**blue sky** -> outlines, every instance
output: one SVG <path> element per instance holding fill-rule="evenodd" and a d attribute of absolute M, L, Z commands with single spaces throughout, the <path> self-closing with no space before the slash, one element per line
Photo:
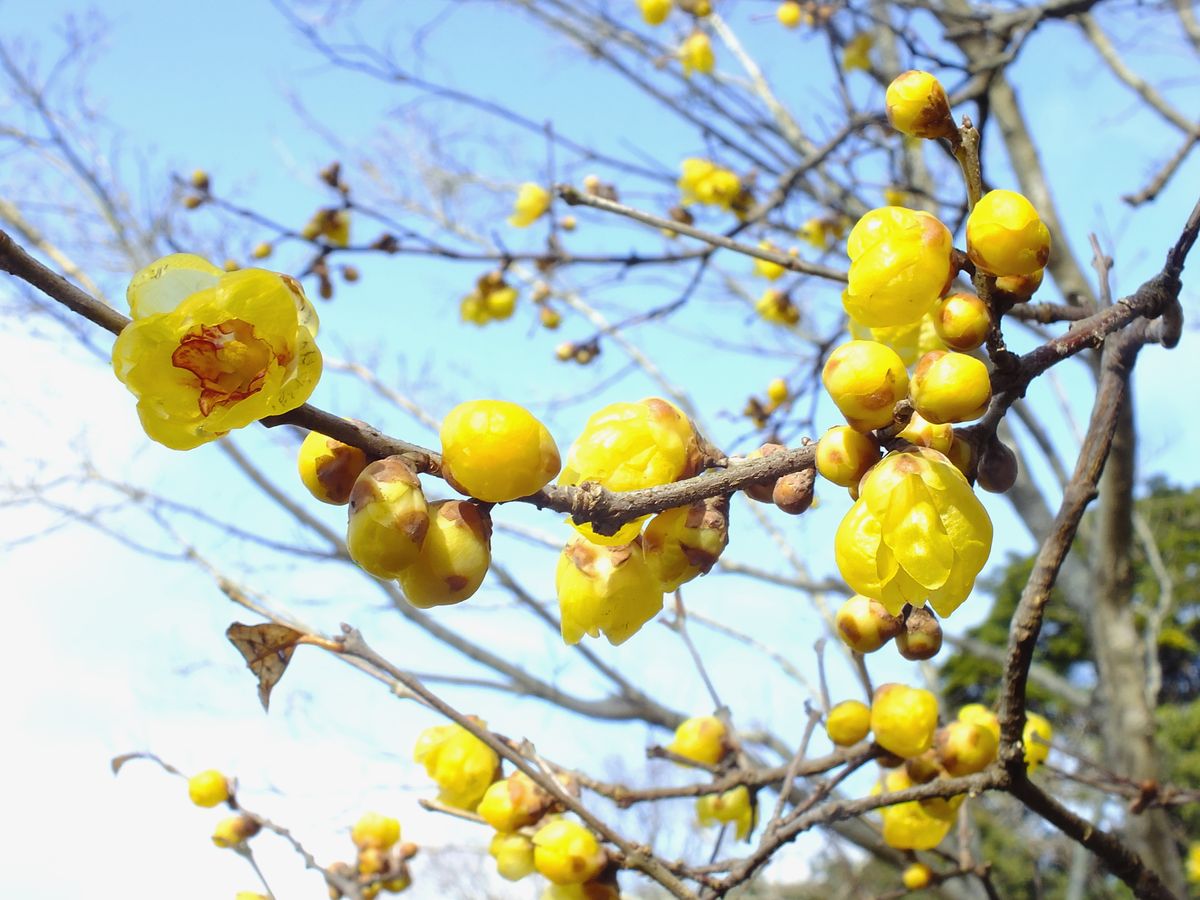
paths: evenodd
<path fill-rule="evenodd" d="M 0 508 L 0 540 L 40 535 L 3 551 L 15 652 L 0 657 L 3 714 L 23 737 L 0 752 L 8 771 L 23 773 L 9 797 L 27 825 L 5 842 L 29 863 L 10 873 L 21 896 L 54 898 L 119 885 L 127 898 L 157 897 L 185 873 L 191 896 L 227 896 L 255 886 L 245 863 L 207 843 L 215 816 L 188 806 L 181 785 L 148 767 L 132 767 L 114 781 L 108 758 L 130 750 L 153 750 L 187 771 L 216 766 L 241 778 L 249 805 L 294 827 L 321 860 L 347 856 L 346 829 L 364 808 L 400 813 L 407 838 L 429 847 L 481 847 L 482 833 L 416 810 L 415 797 L 433 793 L 408 757 L 415 733 L 435 720 L 319 653 L 301 651 L 266 718 L 222 632 L 231 619 L 245 620 L 194 567 L 147 557 L 80 525 L 58 528 L 58 514 Z M 216 2 L 206 7 L 124 1 L 104 5 L 110 27 L 86 86 L 137 153 L 118 164 L 123 176 L 162 194 L 169 174 L 207 168 L 219 192 L 297 226 L 330 198 L 314 174 L 335 155 L 322 130 L 353 150 L 368 147 L 396 170 L 435 125 L 460 138 L 463 158 L 501 190 L 476 215 L 512 249 L 536 248 L 542 234 L 504 227 L 511 186 L 546 176 L 544 142 L 334 69 L 313 56 L 268 3 Z M 554 344 L 592 331 L 573 313 L 558 334 L 536 329 L 527 303 L 511 321 L 477 331 L 458 322 L 457 304 L 483 267 L 402 257 L 355 259 L 365 277 L 320 307 L 325 354 L 366 360 L 389 385 L 418 394 L 435 417 L 461 400 L 489 394 L 525 402 L 545 417 L 564 449 L 587 416 L 605 402 L 662 392 L 611 345 L 589 369 L 552 363 Z M 133 483 L 236 519 L 277 540 L 300 540 L 298 529 L 263 500 L 213 446 L 183 456 L 147 444 L 137 427 L 131 397 L 84 350 L 43 338 L 41 323 L 8 320 L 0 338 L 0 378 L 36 386 L 10 399 L 0 457 L 12 481 L 77 475 L 85 457 L 109 479 Z M 1091 56 L 1064 53 L 1076 41 L 1066 25 L 1049 25 L 1031 37 L 1017 83 L 1078 252 L 1093 229 L 1116 258 L 1116 289 L 1127 292 L 1154 271 L 1195 199 L 1179 188 L 1199 180 L 1195 158 L 1156 205 L 1132 214 L 1118 200 L 1175 148 L 1177 137 L 1140 111 Z M 679 158 L 706 152 L 691 130 L 616 81 L 598 81 L 595 63 L 492 4 L 459 4 L 411 61 L 427 77 L 495 96 L 585 144 L 614 153 L 636 148 L 673 170 Z M 769 331 L 716 279 L 666 328 L 630 332 L 670 382 L 689 386 L 719 443 L 746 435 L 736 416 L 747 396 L 789 370 L 790 336 Z M 193 540 L 277 604 L 325 631 L 350 620 L 379 648 L 419 671 L 470 671 L 385 608 L 383 594 L 349 570 L 298 564 L 200 528 Z M 468 711 L 485 711 L 498 731 L 531 738 L 551 759 L 604 772 L 619 764 L 643 780 L 642 745 L 665 737 L 636 726 L 599 728 L 531 703 L 450 687 L 446 696 Z M 811 644 L 821 633 L 819 616 L 798 594 L 715 574 L 686 593 L 690 608 L 751 630 L 813 675 Z M 1143 471 L 1186 480 L 1196 426 L 1167 401 L 1195 371 L 1195 334 L 1189 331 L 1178 351 L 1147 350 L 1136 371 Z M 815 130 L 837 113 L 818 86 L 829 66 L 819 40 L 778 29 L 766 4 L 745 4 L 731 19 L 801 121 Z M 804 690 L 764 664 L 762 655 L 693 626 L 719 689 L 743 725 L 769 721 L 790 741 L 802 731 Z M 444 622 L 582 691 L 596 688 L 553 634 L 517 615 L 494 582 L 465 606 L 438 612 Z M 619 648 L 595 645 L 602 657 L 662 688 L 663 699 L 682 709 L 706 713 L 710 703 L 679 642 L 658 624 Z M 349 378 L 330 373 L 313 398 L 318 405 L 361 418 L 420 443 L 434 436 Z M 834 572 L 828 536 L 848 504 L 839 490 L 822 490 L 819 510 L 779 525 L 792 550 L 819 575 Z M 7 35 L 45 58 L 54 51 L 56 23 L 83 8 L 67 0 L 3 5 Z M 292 436 L 250 429 L 236 440 L 330 527 L 341 528 L 343 512 L 309 502 L 291 478 Z M 618 313 L 669 297 L 674 282 L 656 272 L 614 284 L 583 272 L 576 286 Z M 495 551 L 542 599 L 551 598 L 553 555 L 500 534 Z M 738 505 L 729 558 L 786 572 L 784 555 Z M 659 236 L 579 212 L 578 249 L 661 246 Z M 403 39 L 407 23 L 426 21 L 441 4 L 363 4 L 357 21 L 396 23 L 367 31 L 371 40 Z M 261 841 L 265 867 L 279 896 L 319 896 L 319 887 L 277 843 Z M 985 500 L 997 524 L 994 558 L 1031 549 L 1028 536 L 1000 497 Z M 48 881 L 41 872 L 61 851 L 43 837 L 69 827 L 87 838 L 79 863 Z M 1150 76 L 1174 71 L 1150 21 L 1136 36 L 1147 51 L 1134 57 Z M 1049 383 L 1030 394 L 1065 449 L 1073 438 Z M 521 508 L 496 515 L 562 540 L 567 530 L 554 517 Z M 920 678 L 915 666 L 886 651 L 870 661 L 876 681 Z M 1066 366 L 1061 391 L 1078 416 L 1085 416 L 1089 385 L 1079 366 Z M 129 513 L 113 520 L 139 541 L 172 548 L 144 517 Z M 237 226 L 226 232 L 224 252 L 243 260 L 262 232 Z M 186 221 L 201 241 L 213 242 L 220 221 L 201 211 Z M 748 259 L 724 258 L 718 267 L 756 292 Z M 758 355 L 715 353 L 712 337 L 759 343 Z M 422 862 L 415 896 L 437 896 L 437 866 Z M 558 153 L 556 178 L 577 180 L 590 169 Z M 623 195 L 634 205 L 651 205 L 647 185 L 634 185 Z M 949 626 L 967 626 L 985 611 L 968 603 Z M 284 270 L 302 258 L 282 247 L 269 263 Z M 1173 88 L 1178 103 L 1196 97 L 1195 78 Z M 874 90 L 854 75 L 849 85 L 865 104 Z M 835 686 L 849 683 L 835 653 L 829 653 Z M 825 290 L 809 301 L 835 310 L 837 296 Z M 98 488 L 84 484 L 66 500 L 92 500 Z M 790 865 L 801 868 L 815 841 L 792 853 Z M 125 273 L 104 280 L 119 298 Z M 598 382 L 606 387 L 581 403 L 577 396 Z M 1015 187 L 999 165 L 988 176 Z M 356 240 L 378 229 L 356 221 Z"/>

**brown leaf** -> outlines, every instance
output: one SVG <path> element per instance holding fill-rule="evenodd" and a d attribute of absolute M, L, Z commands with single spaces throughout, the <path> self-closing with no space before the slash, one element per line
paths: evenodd
<path fill-rule="evenodd" d="M 296 647 L 303 637 L 302 633 L 282 625 L 271 623 L 252 625 L 234 623 L 227 629 L 226 636 L 244 657 L 249 668 L 259 680 L 259 696 L 265 712 L 268 708 L 271 691 L 284 674 Z"/>

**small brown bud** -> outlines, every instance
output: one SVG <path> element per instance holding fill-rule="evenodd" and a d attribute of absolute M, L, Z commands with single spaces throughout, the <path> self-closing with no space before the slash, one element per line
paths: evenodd
<path fill-rule="evenodd" d="M 772 501 L 781 511 L 790 515 L 800 515 L 811 507 L 814 495 L 815 469 L 810 468 L 782 476 L 776 482 L 772 492 Z"/>
<path fill-rule="evenodd" d="M 905 768 L 910 779 L 916 784 L 925 784 L 940 776 L 942 770 L 939 763 L 935 752 L 932 748 L 917 756 L 905 760 Z"/>
<path fill-rule="evenodd" d="M 744 490 L 745 494 L 756 501 L 764 503 L 772 502 L 772 495 L 774 488 L 775 480 L 759 483 L 747 486 Z M 747 455 L 746 460 L 758 459 L 786 448 L 781 444 L 767 442 Z"/>
<path fill-rule="evenodd" d="M 940 651 L 943 640 L 942 628 L 933 613 L 924 606 L 910 609 L 904 621 L 904 630 L 896 636 L 897 648 L 903 657 L 910 660 L 924 660 L 932 658 Z"/>
<path fill-rule="evenodd" d="M 1015 482 L 1018 474 L 1018 463 L 1014 452 L 997 438 L 993 436 L 984 447 L 979 460 L 976 474 L 978 486 L 992 493 L 1004 493 L 1011 489 Z"/>
<path fill-rule="evenodd" d="M 204 197 L 195 195 L 188 195 L 183 198 L 182 203 L 185 208 L 189 210 L 193 210 L 204 204 Z"/>

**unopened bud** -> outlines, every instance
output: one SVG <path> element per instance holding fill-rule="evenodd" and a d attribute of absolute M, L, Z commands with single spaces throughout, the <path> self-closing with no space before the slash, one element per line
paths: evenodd
<path fill-rule="evenodd" d="M 745 494 L 756 501 L 765 503 L 772 502 L 772 497 L 775 480 L 750 485 L 744 488 Z M 749 454 L 745 459 L 750 460 L 758 459 L 784 449 L 783 445 L 775 443 L 765 443 Z"/>
<path fill-rule="evenodd" d="M 932 658 L 940 651 L 943 640 L 942 628 L 933 613 L 924 606 L 911 609 L 904 622 L 904 630 L 896 636 L 897 649 L 904 658 L 911 660 L 924 660 Z"/>
<path fill-rule="evenodd" d="M 993 436 L 984 447 L 981 454 L 976 474 L 978 485 L 985 490 L 994 493 L 1004 493 L 1011 489 L 1015 482 L 1018 474 L 1018 463 L 1015 455 L 1011 449 L 997 438 Z"/>
<path fill-rule="evenodd" d="M 899 634 L 903 627 L 899 618 L 890 614 L 884 606 L 876 600 L 855 594 L 838 609 L 835 619 L 837 633 L 844 643 L 852 649 L 863 654 L 874 652 Z"/>
<path fill-rule="evenodd" d="M 772 501 L 781 511 L 790 515 L 800 515 L 811 507 L 814 496 L 815 469 L 810 468 L 782 476 L 776 482 L 772 492 Z"/>

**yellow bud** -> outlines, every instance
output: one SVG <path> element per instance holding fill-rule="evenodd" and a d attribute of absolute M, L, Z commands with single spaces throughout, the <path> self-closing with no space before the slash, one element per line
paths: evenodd
<path fill-rule="evenodd" d="M 847 646 L 862 654 L 874 652 L 896 636 L 903 628 L 900 619 L 890 613 L 878 601 L 855 594 L 841 605 L 835 617 L 835 625 L 838 635 Z"/>
<path fill-rule="evenodd" d="M 991 329 L 991 317 L 987 304 L 974 294 L 954 293 L 939 300 L 934 308 L 932 316 L 934 325 L 938 335 L 950 349 L 965 352 L 976 349 L 984 343 Z"/>
<path fill-rule="evenodd" d="M 496 833 L 489 844 L 489 854 L 495 859 L 498 873 L 508 881 L 517 881 L 536 871 L 534 859 L 534 846 L 530 838 L 524 834 L 508 833 Z"/>
<path fill-rule="evenodd" d="M 210 186 L 210 176 L 204 169 L 195 169 L 189 178 L 189 182 L 194 189 L 201 191 L 208 191 Z"/>
<path fill-rule="evenodd" d="M 766 394 L 771 403 L 777 406 L 785 402 L 789 397 L 789 391 L 787 383 L 783 378 L 775 378 L 768 384 Z"/>
<path fill-rule="evenodd" d="M 561 462 L 557 446 L 547 428 L 525 408 L 511 402 L 496 400 L 476 400 L 458 404 L 443 420 L 440 431 L 443 459 L 443 474 L 451 485 L 466 494 L 488 502 L 505 502 L 536 493 L 558 474 Z"/>
<path fill-rule="evenodd" d="M 923 889 L 931 883 L 933 874 L 929 866 L 922 863 L 913 863 L 905 868 L 902 874 L 902 883 L 907 890 L 914 891 Z"/>
<path fill-rule="evenodd" d="M 823 369 L 822 378 L 825 388 L 852 428 L 861 431 L 868 431 L 887 426 L 892 422 L 894 405 L 906 395 L 908 388 L 908 375 L 902 362 L 895 352 L 881 344 L 870 341 L 850 341 L 838 347 L 832 352 Z"/>
<path fill-rule="evenodd" d="M 815 459 L 816 469 L 823 477 L 837 485 L 845 487 L 855 487 L 872 466 L 880 460 L 881 449 L 875 438 L 847 426 L 834 426 L 827 431 L 818 442 Z"/>
<path fill-rule="evenodd" d="M 995 713 L 981 704 L 976 703 L 964 705 L 958 712 L 957 721 L 977 725 L 989 731 L 998 745 L 1000 738 L 1000 726 L 998 718 Z"/>
<path fill-rule="evenodd" d="M 1039 714 L 1027 711 L 1025 725 L 1023 731 L 1022 739 L 1024 746 L 1024 756 L 1028 771 L 1032 772 L 1047 759 L 1050 749 L 1049 745 L 1053 737 L 1053 729 L 1049 721 Z"/>
<path fill-rule="evenodd" d="M 485 308 L 490 318 L 496 320 L 506 320 L 513 315 L 518 297 L 518 293 L 516 289 L 506 285 L 487 293 L 483 299 Z"/>
<path fill-rule="evenodd" d="M 644 21 L 649 25 L 656 26 L 664 22 L 672 9 L 672 0 L 637 0 Z"/>
<path fill-rule="evenodd" d="M 429 527 L 417 559 L 399 573 L 398 580 L 409 603 L 423 609 L 460 603 L 473 595 L 482 583 L 490 565 L 491 520 L 488 513 L 471 501 L 441 500 L 428 506 Z"/>
<path fill-rule="evenodd" d="M 956 777 L 969 775 L 983 770 L 996 758 L 998 746 L 996 736 L 985 726 L 959 720 L 950 723 L 938 732 L 935 743 L 938 760 L 949 775 Z"/>
<path fill-rule="evenodd" d="M 1039 268 L 1031 274 L 1026 275 L 1004 276 L 998 277 L 995 284 L 996 290 L 1008 294 L 1017 302 L 1024 302 L 1029 300 L 1041 285 L 1044 275 L 1044 269 Z"/>
<path fill-rule="evenodd" d="M 663 595 L 661 584 L 646 561 L 640 543 L 621 545 L 599 545 L 579 536 L 565 546 L 558 563 L 556 574 L 556 589 L 560 610 L 562 637 L 568 643 L 578 643 L 585 633 L 594 638 L 603 633 L 612 645 L 618 645 L 629 638 L 662 609 Z"/>
<path fill-rule="evenodd" d="M 982 361 L 962 353 L 935 351 L 925 355 L 918 363 L 911 382 L 911 394 L 914 407 L 923 418 L 935 424 L 958 423 L 978 418 L 986 412 L 991 396 L 990 377 L 986 366 Z"/>
<path fill-rule="evenodd" d="M 260 242 L 252 249 L 251 254 L 252 258 L 257 259 L 264 259 L 270 256 L 273 250 L 272 244 L 265 242 Z"/>
<path fill-rule="evenodd" d="M 724 550 L 728 540 L 727 504 L 714 499 L 664 511 L 653 518 L 641 538 L 646 560 L 658 580 L 664 592 L 670 592 L 710 570 Z"/>
<path fill-rule="evenodd" d="M 427 506 L 418 478 L 400 457 L 390 457 L 368 464 L 355 482 L 350 494 L 347 548 L 354 562 L 371 574 L 383 579 L 393 579 L 416 561 L 429 527 Z"/>
<path fill-rule="evenodd" d="M 681 175 L 678 182 L 684 206 L 696 203 L 712 205 L 731 210 L 742 195 L 743 188 L 740 178 L 732 171 L 719 166 L 709 160 L 698 158 L 686 158 L 681 163 Z M 674 220 L 690 224 L 690 214 L 685 216 L 673 215 Z M 688 212 L 681 209 L 682 214 Z"/>
<path fill-rule="evenodd" d="M 977 268 L 992 275 L 1003 276 L 1031 275 L 1046 265 L 1050 251 L 1050 234 L 1030 201 L 1020 194 L 1005 190 L 993 190 L 982 197 L 971 212 L 967 220 L 966 233 L 968 255 Z"/>
<path fill-rule="evenodd" d="M 897 131 L 914 137 L 932 139 L 947 137 L 955 131 L 947 96 L 940 82 L 929 72 L 910 70 L 899 75 L 888 86 L 885 99 L 888 120 Z"/>
<path fill-rule="evenodd" d="M 516 771 L 505 779 L 493 783 L 484 794 L 476 811 L 486 822 L 499 832 L 514 832 L 521 828 L 534 824 L 555 804 L 553 798 L 524 773 Z"/>
<path fill-rule="evenodd" d="M 215 770 L 207 770 L 191 777 L 188 781 L 188 789 L 189 797 L 194 804 L 201 807 L 210 808 L 225 802 L 229 799 L 232 793 L 230 783 L 223 774 Z"/>
<path fill-rule="evenodd" d="M 874 41 L 873 35 L 869 32 L 864 32 L 856 35 L 848 41 L 843 50 L 843 69 L 848 72 L 854 70 L 869 71 L 871 64 L 869 52 L 873 45 Z"/>
<path fill-rule="evenodd" d="M 728 729 L 722 720 L 715 716 L 700 716 L 684 720 L 677 728 L 672 742 L 667 745 L 667 749 L 679 756 L 707 765 L 715 765 L 721 761 L 731 749 L 728 739 Z"/>
<path fill-rule="evenodd" d="M 800 321 L 800 310 L 793 302 L 787 293 L 776 289 L 767 289 L 755 304 L 755 310 L 761 318 L 768 322 L 792 327 Z"/>
<path fill-rule="evenodd" d="M 754 274 L 772 281 L 776 280 L 784 275 L 787 270 L 784 266 L 778 263 L 756 257 L 753 262 Z M 759 242 L 759 249 L 779 252 L 779 248 L 770 242 L 765 240 Z"/>
<path fill-rule="evenodd" d="M 865 739 L 870 730 L 870 709 L 864 704 L 855 700 L 848 700 L 837 704 L 830 709 L 826 719 L 826 732 L 832 742 L 839 746 L 851 746 Z"/>
<path fill-rule="evenodd" d="M 361 817 L 352 828 L 351 837 L 354 844 L 360 849 L 371 848 L 386 850 L 393 846 L 400 838 L 401 832 L 400 824 L 397 819 L 372 812 L 367 812 Z"/>
<path fill-rule="evenodd" d="M 794 0 L 786 0 L 776 7 L 776 17 L 778 22 L 786 28 L 793 29 L 799 26 L 805 19 L 805 14 L 800 4 Z"/>
<path fill-rule="evenodd" d="M 943 641 L 942 629 L 933 613 L 924 607 L 913 607 L 904 621 L 904 629 L 896 638 L 897 650 L 903 658 L 915 661 L 931 659 L 940 651 Z"/>
<path fill-rule="evenodd" d="M 348 504 L 354 483 L 367 465 L 367 455 L 360 449 L 311 430 L 302 443 L 298 454 L 297 463 L 300 479 L 313 497 L 323 502 L 335 505 Z"/>
<path fill-rule="evenodd" d="M 875 693 L 871 704 L 870 723 L 876 742 L 885 749 L 903 758 L 916 756 L 929 749 L 932 744 L 937 724 L 938 711 L 936 697 L 927 690 L 892 683 L 880 686 Z"/>
<path fill-rule="evenodd" d="M 555 884 L 582 884 L 597 875 L 603 867 L 607 858 L 605 853 L 592 833 L 580 824 L 564 818 L 558 818 L 540 828 L 533 837 L 535 866 L 538 872 Z"/>
<path fill-rule="evenodd" d="M 241 844 L 259 832 L 260 826 L 255 820 L 245 815 L 238 815 L 224 819 L 217 823 L 211 838 L 215 845 L 222 848 L 232 848 Z"/>
<path fill-rule="evenodd" d="M 914 412 L 905 427 L 897 434 L 898 438 L 917 446 L 928 447 L 942 453 L 948 453 L 954 440 L 953 426 L 949 424 L 934 424 L 928 421 L 918 413 Z"/>

